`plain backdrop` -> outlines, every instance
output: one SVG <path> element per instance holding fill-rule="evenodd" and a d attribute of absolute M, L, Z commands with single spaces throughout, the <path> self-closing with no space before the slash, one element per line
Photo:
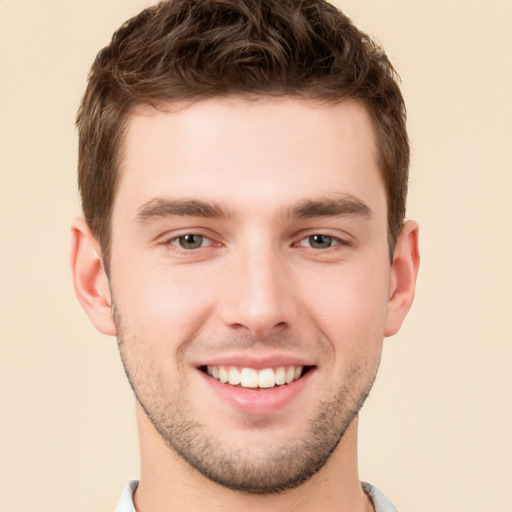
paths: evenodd
<path fill-rule="evenodd" d="M 380 374 L 372 394 L 361 413 L 360 477 L 378 484 L 403 512 L 512 512 L 512 0 L 453 1 L 348 0 L 337 4 L 361 27 L 382 42 L 400 74 L 408 108 L 412 155 L 409 215 L 420 223 L 422 259 L 416 302 L 400 334 L 386 341 Z M 138 452 L 132 396 L 118 357 L 115 339 L 97 334 L 74 298 L 67 261 L 70 220 L 80 212 L 76 188 L 76 135 L 74 119 L 93 57 L 124 20 L 149 3 L 141 0 L 45 1 L 0 0 L 0 510 L 8 512 L 112 511 L 127 479 L 138 475 Z"/>

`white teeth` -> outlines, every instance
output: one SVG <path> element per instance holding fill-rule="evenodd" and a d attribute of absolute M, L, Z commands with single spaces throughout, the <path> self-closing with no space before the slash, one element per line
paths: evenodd
<path fill-rule="evenodd" d="M 282 385 L 286 383 L 286 371 L 284 367 L 280 367 L 276 370 L 275 377 L 275 384 L 278 385 Z"/>
<path fill-rule="evenodd" d="M 239 370 L 235 367 L 230 367 L 228 371 L 228 380 L 229 384 L 234 385 L 236 385 L 240 384 L 241 380 L 240 374 Z"/>
<path fill-rule="evenodd" d="M 220 368 L 219 366 L 219 378 L 220 382 L 224 383 L 228 382 L 228 372 L 225 367 L 221 366 Z"/>
<path fill-rule="evenodd" d="M 266 368 L 258 371 L 252 368 L 239 368 L 232 366 L 228 367 L 222 366 L 212 366 L 208 365 L 206 369 L 206 373 L 222 383 L 228 383 L 234 386 L 239 385 L 246 388 L 271 388 L 275 386 L 280 386 L 285 384 L 289 384 L 298 379 L 302 374 L 303 370 L 303 366 L 293 366 L 273 368 Z"/>
<path fill-rule="evenodd" d="M 261 370 L 259 373 L 258 378 L 259 387 L 262 388 L 270 388 L 275 386 L 275 375 L 274 371 L 270 368 L 266 368 L 268 369 Z"/>
<path fill-rule="evenodd" d="M 240 383 L 242 387 L 254 388 L 258 388 L 258 375 L 255 369 L 247 368 L 243 368 L 241 372 L 241 381 Z"/>

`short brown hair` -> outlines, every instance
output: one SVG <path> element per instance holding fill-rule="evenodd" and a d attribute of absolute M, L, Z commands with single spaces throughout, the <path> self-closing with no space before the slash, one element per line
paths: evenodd
<path fill-rule="evenodd" d="M 124 130 L 130 114 L 136 106 L 224 96 L 288 96 L 334 102 L 347 98 L 355 99 L 365 105 L 372 119 L 379 155 L 379 164 L 386 190 L 388 207 L 388 237 L 391 256 L 404 223 L 409 163 L 409 146 L 405 123 L 405 106 L 397 81 L 397 76 L 382 48 L 367 35 L 357 29 L 342 12 L 324 0 L 168 0 L 146 9 L 122 25 L 113 36 L 111 42 L 99 52 L 89 74 L 87 87 L 78 113 L 79 147 L 78 177 L 84 215 L 103 252 L 103 257 L 108 261 L 111 236 L 111 214 L 118 182 Z"/>

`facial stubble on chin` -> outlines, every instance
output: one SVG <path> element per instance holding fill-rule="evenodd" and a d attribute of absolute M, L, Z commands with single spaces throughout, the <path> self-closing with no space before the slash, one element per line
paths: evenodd
<path fill-rule="evenodd" d="M 379 359 L 368 368 L 368 360 L 361 364 L 354 364 L 349 370 L 338 392 L 328 400 L 320 400 L 317 414 L 309 417 L 303 436 L 291 440 L 267 453 L 258 452 L 258 446 L 236 446 L 232 443 L 225 444 L 214 436 L 200 420 L 194 416 L 194 407 L 187 400 L 186 383 L 180 382 L 179 392 L 171 393 L 163 388 L 162 381 L 158 379 L 158 370 L 148 361 L 138 356 L 139 348 L 144 346 L 144 341 L 128 334 L 117 309 L 113 309 L 119 348 L 124 369 L 136 398 L 166 446 L 208 479 L 230 489 L 255 494 L 269 494 L 281 492 L 297 487 L 308 480 L 324 466 L 340 442 L 347 429 L 358 413 L 370 391 L 376 376 Z M 265 424 L 252 417 L 255 430 L 265 428 Z M 273 343 L 277 346 L 280 342 L 278 337 Z"/>

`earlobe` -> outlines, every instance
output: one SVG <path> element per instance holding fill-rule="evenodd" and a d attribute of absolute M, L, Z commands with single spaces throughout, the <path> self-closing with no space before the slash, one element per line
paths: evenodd
<path fill-rule="evenodd" d="M 74 287 L 77 298 L 96 329 L 106 335 L 115 335 L 116 331 L 112 316 L 110 289 L 107 276 L 105 272 L 98 243 L 83 218 L 77 218 L 72 222 L 71 231 L 70 262 Z"/>
<path fill-rule="evenodd" d="M 420 261 L 418 244 L 419 230 L 418 225 L 412 221 L 407 221 L 397 242 L 395 249 L 391 270 L 388 310 L 385 336 L 392 336 L 398 332 L 412 304 L 414 297 L 417 275 Z"/>

